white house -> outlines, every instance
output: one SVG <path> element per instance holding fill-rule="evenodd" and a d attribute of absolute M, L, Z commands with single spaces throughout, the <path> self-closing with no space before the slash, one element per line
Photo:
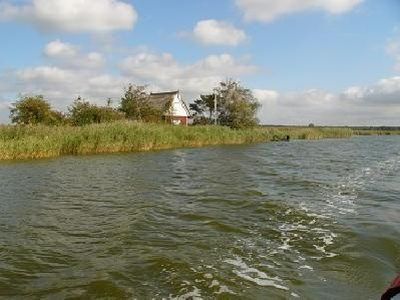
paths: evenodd
<path fill-rule="evenodd" d="M 179 91 L 173 91 L 171 92 L 151 93 L 149 97 L 149 101 L 151 105 L 166 112 L 164 114 L 164 119 L 171 123 L 175 125 L 189 125 L 190 112 Z"/>

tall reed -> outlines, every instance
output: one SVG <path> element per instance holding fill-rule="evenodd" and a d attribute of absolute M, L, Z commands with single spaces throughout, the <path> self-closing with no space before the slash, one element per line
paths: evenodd
<path fill-rule="evenodd" d="M 259 127 L 251 129 L 233 130 L 227 127 L 215 126 L 200 126 L 186 127 L 156 124 L 146 124 L 124 121 L 91 125 L 81 127 L 65 126 L 53 127 L 40 125 L 36 126 L 18 126 L 6 125 L 0 126 L 0 160 L 47 158 L 68 155 L 143 151 L 187 147 L 198 147 L 212 145 L 256 143 L 263 142 L 284 140 L 288 138 L 293 139 L 304 139 L 343 138 L 349 137 L 358 133 L 348 128 L 311 128 L 289 127 Z"/>

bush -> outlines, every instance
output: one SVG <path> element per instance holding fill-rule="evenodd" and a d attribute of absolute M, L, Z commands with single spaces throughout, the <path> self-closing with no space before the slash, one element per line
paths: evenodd
<path fill-rule="evenodd" d="M 65 117 L 62 113 L 58 111 L 52 110 L 50 105 L 48 101 L 44 99 L 43 95 L 34 95 L 32 96 L 24 96 L 14 103 L 10 111 L 11 122 L 17 124 L 34 125 L 38 124 L 55 125 L 59 125 L 65 123 Z"/>
<path fill-rule="evenodd" d="M 201 116 L 194 116 L 193 121 L 193 125 L 210 125 L 214 124 L 214 121 L 211 119 L 207 117 Z"/>
<path fill-rule="evenodd" d="M 99 123 L 112 122 L 118 120 L 120 120 L 124 118 L 123 114 L 111 107 L 107 106 L 104 107 L 95 105 L 83 100 L 80 97 L 74 101 L 71 107 L 68 108 L 69 112 L 69 119 L 72 125 L 81 126 L 95 123 Z"/>

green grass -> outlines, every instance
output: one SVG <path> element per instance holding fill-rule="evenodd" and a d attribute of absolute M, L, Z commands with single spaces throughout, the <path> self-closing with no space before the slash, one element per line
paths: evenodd
<path fill-rule="evenodd" d="M 214 126 L 199 126 L 187 127 L 153 124 L 141 124 L 125 121 L 120 122 L 99 124 L 80 127 L 64 126 L 55 127 L 43 126 L 0 126 L 0 160 L 32 159 L 56 157 L 64 155 L 73 155 L 144 151 L 188 147 L 198 147 L 212 145 L 243 144 L 283 140 L 288 136 L 292 139 L 306 139 L 313 140 L 325 138 L 346 138 L 358 134 L 366 134 L 366 131 L 354 131 L 348 128 L 312 128 L 290 127 L 260 127 L 252 129 L 233 130 L 226 127 Z M 387 132 L 378 132 L 368 131 L 369 134 L 387 134 Z"/>

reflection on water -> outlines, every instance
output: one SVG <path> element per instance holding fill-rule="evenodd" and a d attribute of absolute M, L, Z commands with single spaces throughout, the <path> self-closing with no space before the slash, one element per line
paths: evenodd
<path fill-rule="evenodd" d="M 400 137 L 364 137 L 344 140 L 305 141 L 244 146 L 191 149 L 136 154 L 78 157 L 65 157 L 60 159 L 0 164 L 0 296 L 23 298 L 69 298 L 96 299 L 100 297 L 123 299 L 200 299 L 247 299 L 285 298 L 376 299 L 400 267 L 400 177 Z"/>

